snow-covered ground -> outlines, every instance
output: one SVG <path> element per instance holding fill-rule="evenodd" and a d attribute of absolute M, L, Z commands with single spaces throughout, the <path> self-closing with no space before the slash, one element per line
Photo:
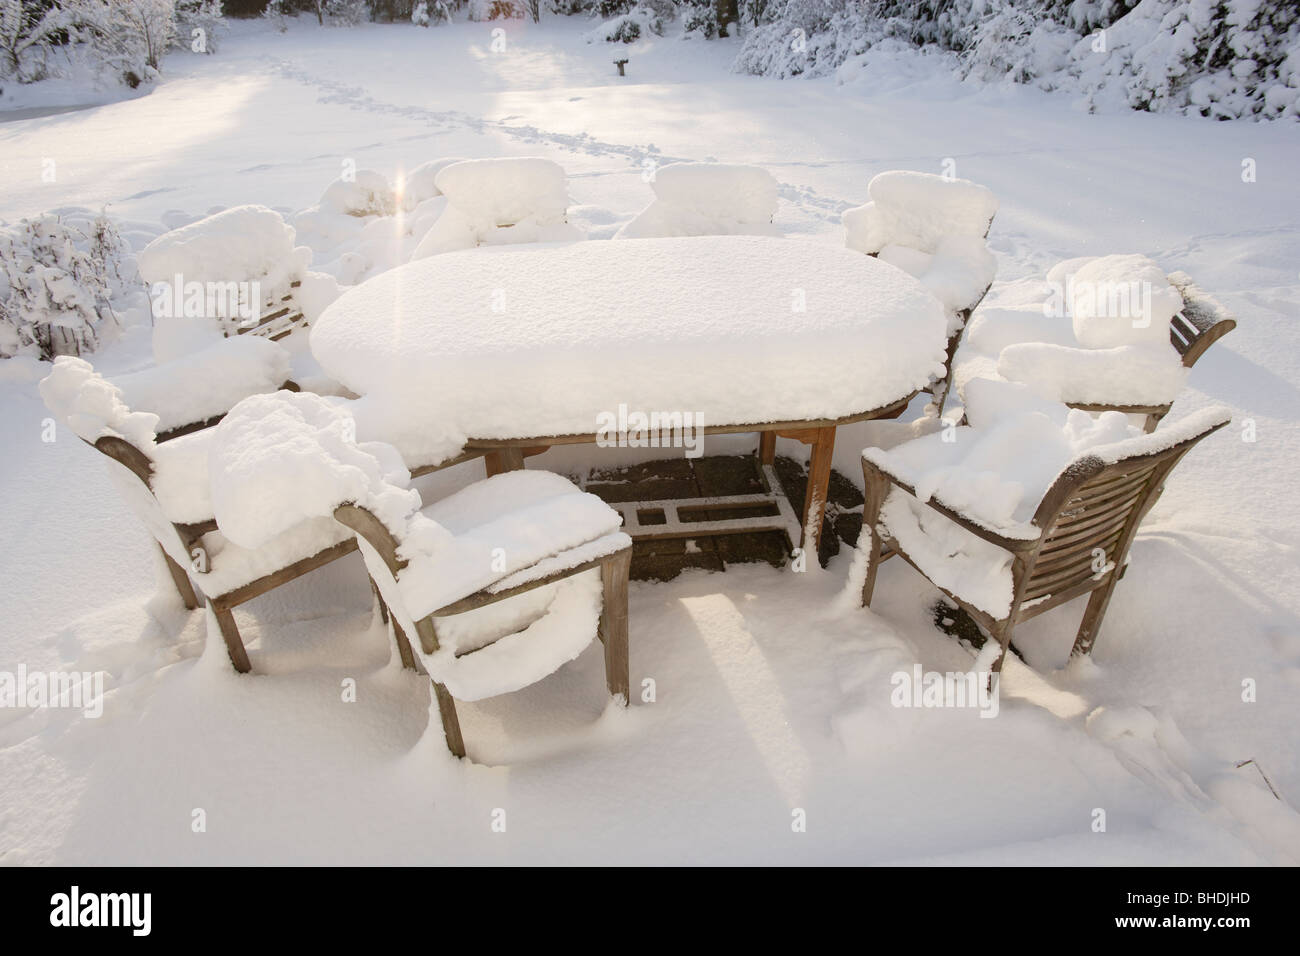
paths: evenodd
<path fill-rule="evenodd" d="M 760 164 L 781 183 L 777 222 L 784 234 L 841 244 L 840 212 L 865 201 L 868 179 L 887 168 L 946 171 L 991 187 L 1002 203 L 990 237 L 1002 281 L 1039 273 L 1066 256 L 1138 251 L 1192 276 L 1236 313 L 1240 327 L 1196 365 L 1174 417 L 1216 401 L 1233 407 L 1235 422 L 1189 455 L 1143 528 L 1091 659 L 1064 666 L 1081 606 L 1050 613 L 1019 629 L 1017 641 L 1034 668 L 1009 660 L 999 713 L 892 708 L 890 676 L 901 670 L 966 671 L 971 656 L 930 624 L 934 589 L 899 561 L 883 566 L 872 612 L 846 598 L 847 554 L 818 575 L 748 565 L 631 588 L 631 686 L 653 679 L 656 699 L 608 710 L 597 648 L 526 691 L 460 708 L 472 763 L 453 762 L 429 713 L 429 684 L 392 662 L 356 555 L 236 610 L 258 674 L 236 676 L 219 646 L 205 651 L 205 623 L 156 578 L 153 544 L 115 495 L 98 460 L 68 433 L 43 443 L 44 408 L 20 364 L 1 369 L 0 669 L 106 671 L 103 717 L 62 710 L 0 710 L 0 863 L 523 862 L 1300 863 L 1300 560 L 1300 498 L 1294 492 L 1300 445 L 1300 130 L 1292 124 L 1221 123 L 1141 114 L 1082 115 L 1061 98 L 1024 89 L 974 91 L 901 62 L 889 82 L 772 81 L 726 73 L 727 57 L 699 42 L 660 38 L 630 46 L 626 78 L 616 77 L 613 46 L 582 42 L 582 23 L 508 24 L 505 51 L 492 51 L 492 24 L 319 29 L 303 20 L 285 35 L 242 23 L 215 57 L 172 56 L 163 83 L 149 95 L 94 108 L 0 122 L 0 219 L 76 204 L 142 221 L 253 202 L 292 212 L 312 205 L 348 161 L 392 175 L 441 156 L 543 155 L 565 166 L 576 205 L 569 218 L 596 238 L 608 237 L 649 202 L 645 161 L 710 160 Z M 144 365 L 150 337 L 141 329 L 94 358 L 110 372 Z M 855 480 L 862 437 L 842 429 L 835 465 Z M 422 483 L 434 497 L 480 474 L 472 463 Z M 357 680 L 356 702 L 344 702 L 344 679 Z"/>

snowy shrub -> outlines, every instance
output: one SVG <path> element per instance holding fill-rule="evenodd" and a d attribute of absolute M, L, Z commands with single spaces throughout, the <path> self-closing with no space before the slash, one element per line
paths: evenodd
<path fill-rule="evenodd" d="M 285 18 L 287 14 L 285 0 L 269 0 L 261 14 L 262 18 L 272 22 L 281 33 L 287 32 L 287 23 Z"/>
<path fill-rule="evenodd" d="M 412 23 L 418 26 L 428 27 L 429 23 L 429 13 L 426 0 L 420 0 L 413 8 L 411 15 L 411 19 Z"/>
<path fill-rule="evenodd" d="M 74 39 L 87 41 L 94 55 L 106 69 L 119 76 L 130 86 L 134 87 L 156 75 L 163 57 L 175 38 L 175 0 L 64 0 L 65 8 L 70 11 L 72 23 L 70 32 Z"/>
<path fill-rule="evenodd" d="M 12 77 L 23 83 L 42 79 L 46 74 L 46 56 L 50 43 L 65 26 L 67 18 L 64 10 L 57 6 L 49 6 L 28 0 L 0 0 L 0 78 Z"/>
<path fill-rule="evenodd" d="M 745 0 L 741 17 L 752 26 L 732 68 L 740 72 L 782 77 L 826 75 L 883 43 L 959 53 L 961 74 L 985 82 L 1031 83 L 1046 88 L 1081 92 L 1085 106 L 1107 105 L 1153 111 L 1174 111 L 1220 118 L 1245 116 L 1296 117 L 1300 114 L 1300 6 L 1259 0 L 880 0 Z M 706 25 L 687 24 L 710 37 L 705 9 L 697 8 Z"/>
<path fill-rule="evenodd" d="M 31 355 L 44 359 L 61 354 L 77 355 L 95 351 L 102 331 L 119 323 L 109 301 L 135 279 L 134 267 L 126 261 L 125 246 L 112 223 L 102 215 L 77 228 L 51 213 L 0 228 L 0 356 Z"/>
<path fill-rule="evenodd" d="M 351 26 L 357 25 L 369 18 L 370 10 L 367 0 L 321 0 L 320 9 L 324 16 L 331 24 Z"/>
<path fill-rule="evenodd" d="M 179 49 L 188 49 L 193 52 L 210 54 L 216 51 L 219 33 L 225 29 L 221 0 L 175 0 L 175 33 L 174 46 Z"/>
<path fill-rule="evenodd" d="M 685 9 L 682 15 L 684 35 L 698 34 L 708 39 L 712 39 L 718 35 L 718 28 L 715 9 L 711 2 L 691 2 L 684 3 Z"/>
<path fill-rule="evenodd" d="M 663 19 L 647 6 L 638 5 L 628 13 L 614 17 L 585 34 L 585 38 L 588 43 L 601 41 L 606 42 L 618 42 L 630 44 L 647 34 L 662 35 L 664 28 Z"/>
<path fill-rule="evenodd" d="M 479 22 L 501 19 L 523 19 L 525 15 L 525 10 L 522 0 L 469 0 L 468 11 L 468 20 Z"/>

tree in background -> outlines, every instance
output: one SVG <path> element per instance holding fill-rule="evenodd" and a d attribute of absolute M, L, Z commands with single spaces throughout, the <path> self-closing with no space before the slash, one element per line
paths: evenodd
<path fill-rule="evenodd" d="M 39 80 L 46 75 L 45 53 L 49 44 L 66 26 L 66 13 L 50 0 L 0 0 L 0 78 L 14 78 L 23 83 Z"/>

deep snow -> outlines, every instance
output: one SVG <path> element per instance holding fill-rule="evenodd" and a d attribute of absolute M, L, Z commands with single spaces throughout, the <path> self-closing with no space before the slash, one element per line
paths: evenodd
<path fill-rule="evenodd" d="M 1024 625 L 1017 637 L 1034 670 L 1009 660 L 999 715 L 890 707 L 892 673 L 970 669 L 970 654 L 931 626 L 932 587 L 899 561 L 883 566 L 871 613 L 846 598 L 847 554 L 817 575 L 750 565 L 631 589 L 632 691 L 653 679 L 656 700 L 608 711 L 598 650 L 590 649 L 538 686 L 460 709 L 473 764 L 453 764 L 429 719 L 427 682 L 397 668 L 373 619 L 360 557 L 352 556 L 236 611 L 258 674 L 240 677 L 155 573 L 154 548 L 117 498 L 97 458 L 68 432 L 42 442 L 43 407 L 21 363 L 0 369 L 0 486 L 6 547 L 0 552 L 0 668 L 106 670 L 105 715 L 0 709 L 0 862 L 667 862 L 1300 863 L 1300 751 L 1295 732 L 1300 674 L 1300 500 L 1292 493 L 1300 436 L 1300 192 L 1293 177 L 1300 135 L 1293 125 L 1241 124 L 1149 115 L 1081 115 L 1064 98 L 1023 90 L 977 92 L 933 76 L 880 93 L 818 81 L 769 81 L 724 73 L 727 58 L 692 41 L 656 39 L 631 46 L 627 78 L 616 77 L 611 47 L 583 43 L 579 24 L 509 25 L 506 52 L 490 52 L 490 24 L 321 30 L 303 20 L 284 36 L 242 24 L 215 57 L 172 56 L 164 83 L 146 97 L 0 125 L 0 219 L 81 203 L 139 220 L 257 202 L 289 213 L 313 205 L 346 160 L 390 174 L 444 156 L 545 155 L 564 165 L 576 205 L 569 219 L 596 239 L 610 236 L 653 198 L 642 177 L 645 162 L 714 160 L 762 165 L 781 183 L 777 222 L 785 234 L 841 245 L 840 212 L 865 202 L 869 178 L 889 168 L 952 173 L 992 188 L 1001 204 L 990 238 L 1002 282 L 1042 272 L 1065 257 L 1137 251 L 1192 277 L 1237 314 L 1241 326 L 1198 364 L 1173 416 L 1222 401 L 1236 421 L 1189 456 L 1145 524 L 1091 660 L 1062 666 L 1082 607 L 1071 606 Z M 149 331 L 139 329 L 94 359 L 110 375 L 142 366 L 149 356 Z M 420 482 L 428 501 L 481 475 L 473 463 Z M 862 431 L 841 429 L 835 464 L 856 481 Z M 563 471 L 594 450 L 568 449 L 529 462 Z M 807 811 L 807 833 L 791 832 L 793 809 Z M 57 182 L 41 182 L 45 158 L 57 161 Z M 1269 795 L 1251 757 L 1290 804 Z M 1257 703 L 1241 701 L 1245 679 L 1257 683 Z M 1107 832 L 1092 832 L 1095 808 L 1106 810 Z M 506 833 L 491 830 L 495 809 L 506 810 Z M 206 811 L 206 833 L 191 830 L 195 809 Z M 356 703 L 343 702 L 345 679 L 357 681 Z"/>

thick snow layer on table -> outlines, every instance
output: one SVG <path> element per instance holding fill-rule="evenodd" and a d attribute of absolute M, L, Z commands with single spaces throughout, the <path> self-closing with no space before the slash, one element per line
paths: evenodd
<path fill-rule="evenodd" d="M 614 238 L 637 238 L 748 234 L 776 236 L 779 232 L 772 222 L 778 204 L 778 183 L 771 173 L 761 167 L 732 164 L 706 163 L 672 163 L 656 169 L 650 184 L 656 198 L 650 205 L 620 229 Z"/>
<path fill-rule="evenodd" d="M 343 294 L 311 330 L 311 346 L 325 371 L 355 393 L 382 400 L 394 426 L 413 438 L 422 433 L 428 450 L 450 455 L 468 438 L 511 438 L 596 433 L 600 414 L 617 415 L 620 404 L 633 411 L 700 414 L 705 425 L 848 417 L 895 402 L 928 383 L 945 358 L 946 320 L 937 302 L 904 271 L 850 251 L 807 242 L 756 237 L 701 237 L 582 243 L 552 247 L 483 249 L 425 260 L 394 270 Z"/>
<path fill-rule="evenodd" d="M 281 345 L 261 337 L 245 335 L 221 340 L 201 350 L 140 371 L 114 377 L 111 381 L 118 387 L 129 407 L 138 411 L 152 412 L 158 416 L 157 430 L 163 431 L 203 421 L 224 413 L 248 395 L 278 390 L 290 376 L 289 354 Z"/>

